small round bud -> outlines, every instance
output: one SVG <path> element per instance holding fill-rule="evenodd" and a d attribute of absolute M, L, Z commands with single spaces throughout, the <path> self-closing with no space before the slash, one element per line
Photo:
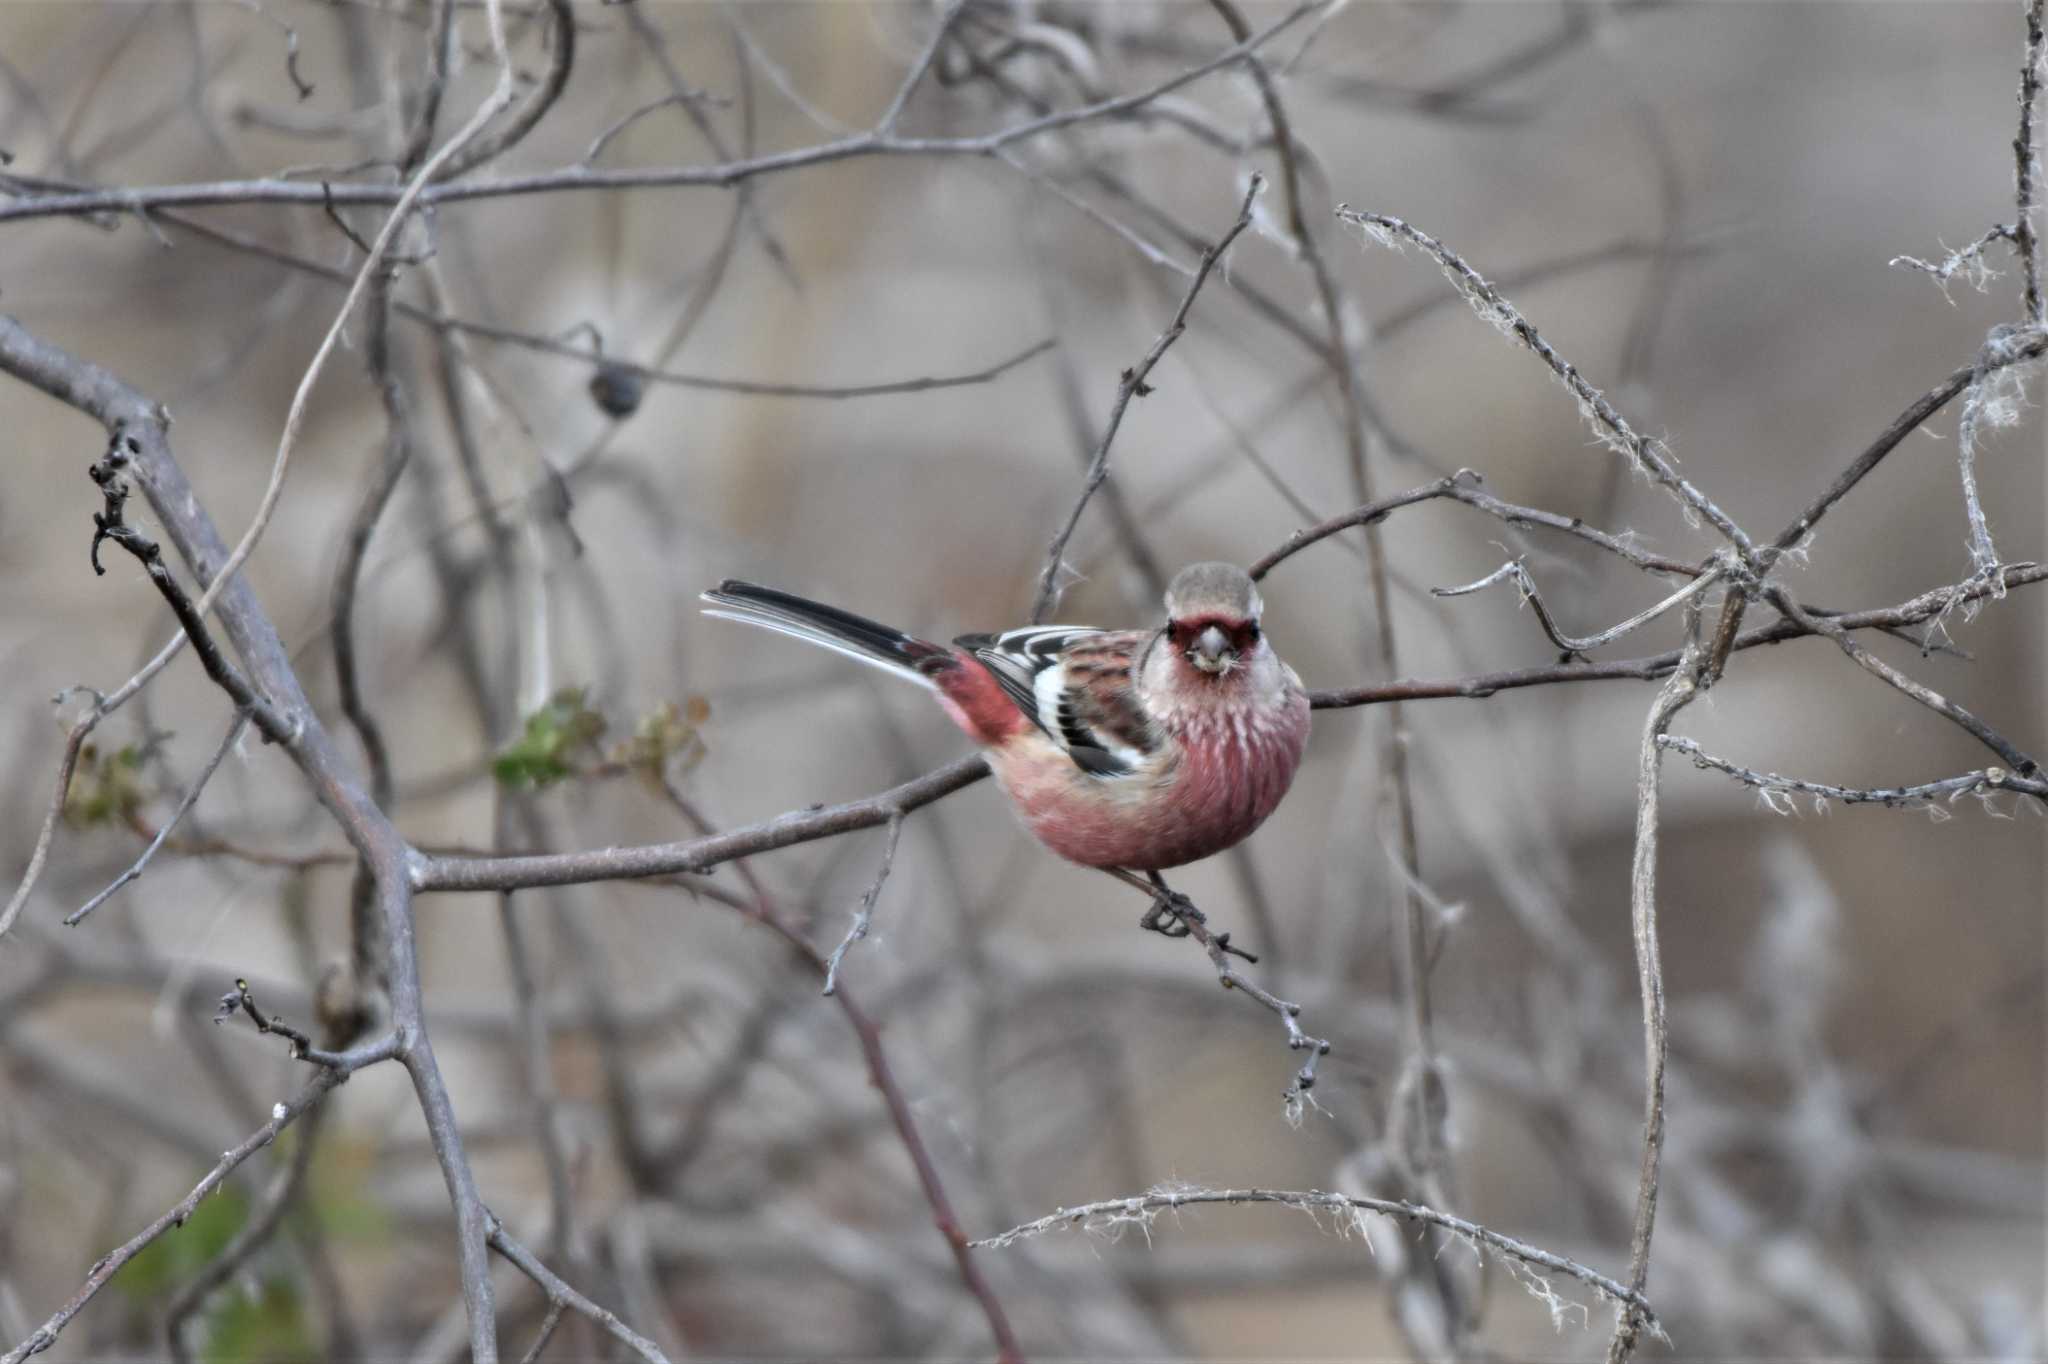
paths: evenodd
<path fill-rule="evenodd" d="M 614 363 L 607 362 L 599 365 L 589 382 L 589 391 L 593 400 L 601 410 L 615 419 L 625 419 L 636 412 L 644 396 L 645 384 L 640 375 Z"/>

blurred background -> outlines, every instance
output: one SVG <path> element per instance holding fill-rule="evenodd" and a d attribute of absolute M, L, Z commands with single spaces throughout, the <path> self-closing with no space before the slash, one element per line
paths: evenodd
<path fill-rule="evenodd" d="M 560 192 L 446 202 L 403 234 L 389 349 L 412 451 L 363 561 L 353 620 L 363 692 L 392 749 L 397 823 L 420 846 L 566 849 L 665 840 L 885 789 L 967 750 L 924 695 L 814 649 L 698 616 L 695 593 L 730 574 L 817 596 L 937 638 L 1020 623 L 1115 397 L 1258 172 L 1280 173 L 1260 88 L 1234 64 L 1144 104 L 978 155 L 861 156 L 717 186 Z M 1368 244 L 1333 206 L 1401 216 L 1461 252 L 1752 535 L 1769 537 L 1901 411 L 2020 315 L 2009 251 L 1984 289 L 1907 270 L 2012 219 L 2018 4 L 1457 4 L 1319 9 L 1261 48 L 1289 114 L 1305 224 L 1334 281 L 1370 415 L 1369 482 L 1393 492 L 1469 466 L 1493 491 L 1697 561 L 1718 542 L 1599 443 L 1539 361 L 1472 315 L 1425 256 Z M 1396 954 L 1404 894 L 1383 706 L 1321 712 L 1293 795 L 1243 850 L 1175 877 L 1334 1048 L 1299 1127 L 1282 1110 L 1292 1057 L 1273 1016 L 1225 992 L 1195 946 L 1139 932 L 1137 894 L 1032 845 L 985 782 L 909 817 L 868 937 L 843 964 L 969 1238 L 1079 1203 L 1180 1186 L 1321 1189 L 1425 1201 L 1623 1277 L 1641 1137 L 1643 1057 L 1627 898 L 1636 748 L 1655 684 L 1603 680 L 1404 707 L 1441 1101 L 1435 1142 L 1403 1130 L 1419 1068 Z M 2043 818 L 2012 799 L 1786 813 L 1676 754 L 1665 765 L 1661 913 L 1673 1042 L 1663 1194 L 1647 1291 L 1682 1358 L 2041 1358 L 2044 1349 Z M 732 906 L 767 901 L 823 953 L 838 942 L 884 851 L 872 831 L 795 847 L 685 886 L 625 884 L 419 902 L 428 1017 L 488 1202 L 561 1272 L 677 1357 L 987 1357 L 992 1351 L 841 1011 L 790 944 Z M 186 657 L 94 736 L 39 884 L 0 950 L 0 1345 L 12 1346 L 304 1080 L 277 1040 L 206 1020 L 235 976 L 295 1022 L 350 946 L 346 846 L 287 761 L 246 739 L 146 874 L 75 930 L 59 922 L 134 859 L 220 741 L 229 705 Z M 9 192 L 282 178 L 387 184 L 426 71 L 437 7 L 426 0 L 156 4 L 15 0 L 0 9 L 0 132 Z M 1219 1207 L 973 1252 L 1031 1356 L 1086 1358 L 1597 1358 L 1613 1309 L 1554 1275 L 1560 1309 L 1465 1244 L 1270 1207 Z M 237 203 L 5 224 L 0 309 L 169 405 L 177 457 L 230 540 L 252 516 L 297 382 L 384 209 Z M 1111 627 L 1157 620 L 1156 570 L 1259 554 L 1358 499 L 1322 302 L 1274 186 L 1115 439 L 1111 478 L 1068 546 L 1056 619 Z M 203 1359 L 458 1358 L 466 1348 L 448 1202 L 408 1086 L 389 1066 L 366 1072 L 92 1302 L 51 1358 L 161 1358 L 173 1304 L 283 1180 L 296 1179 L 282 1230 L 182 1315 L 177 1347 Z M 477 176 L 727 162 L 873 127 L 934 31 L 930 4 L 577 2 L 568 85 L 529 136 Z M 1433 598 L 1522 554 L 1566 631 L 1591 634 L 1671 590 L 1583 543 L 1436 502 L 1305 551 L 1265 582 L 1269 636 L 1313 688 L 1386 681 L 1362 537 L 1385 546 L 1398 676 L 1435 679 L 1557 661 L 1512 588 Z M 112 690 L 169 636 L 164 603 L 125 555 L 89 569 L 96 426 L 15 382 L 0 388 L 12 473 L 0 488 L 1 864 L 9 891 L 34 845 L 80 685 Z M 964 138 L 1167 81 L 1234 42 L 1208 4 L 970 2 L 901 117 L 904 137 Z M 1741 766 L 1858 788 L 1934 781 L 1992 756 L 1811 638 L 1743 653 L 1676 730 Z M 345 749 L 330 625 L 348 531 L 388 451 L 362 314 L 321 381 L 278 515 L 246 572 Z M 1884 607 L 1970 575 L 1952 403 L 1830 515 L 1784 580 L 1808 604 Z M 2047 744 L 2041 591 L 2032 587 L 1947 618 L 1944 649 L 1873 637 L 1876 651 L 2037 753 Z M 2042 428 L 2030 404 L 1979 451 L 1990 528 L 2008 561 L 2042 554 Z M 440 137 L 473 111 L 495 77 L 481 5 L 459 4 Z M 885 395 L 760 394 L 598 370 L 589 351 L 685 377 L 828 389 L 992 376 Z M 548 7 L 507 4 L 513 51 L 530 91 L 561 52 Z M 498 1296 L 507 1354 L 525 1349 L 546 1302 L 509 1272 Z M 510 951 L 533 972 L 546 1034 L 519 1029 Z M 1597 653 L 1646 656 L 1680 642 L 1675 615 Z M 604 1358 L 612 1342 L 571 1322 L 544 1358 Z M 1255 32 L 1291 11 L 1246 3 Z"/>

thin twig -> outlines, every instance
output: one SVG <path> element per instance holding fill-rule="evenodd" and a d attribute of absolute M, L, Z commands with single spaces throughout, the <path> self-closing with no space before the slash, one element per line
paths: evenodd
<path fill-rule="evenodd" d="M 1152 908 L 1140 919 L 1141 926 L 1169 937 L 1190 937 L 1203 948 L 1217 972 L 1222 988 L 1238 990 L 1276 1015 L 1287 1032 L 1289 1050 L 1308 1053 L 1283 1096 L 1287 1121 L 1298 1126 L 1307 1108 L 1315 1104 L 1311 1093 L 1316 1083 L 1319 1062 L 1332 1051 L 1330 1041 L 1307 1034 L 1299 1023 L 1301 1005 L 1282 999 L 1259 986 L 1232 963 L 1233 956 L 1255 963 L 1258 958 L 1231 944 L 1229 933 L 1215 934 L 1208 929 L 1205 916 L 1187 897 L 1171 890 L 1156 871 L 1142 879 L 1120 869 L 1108 869 L 1111 874 L 1153 897 Z"/>
<path fill-rule="evenodd" d="M 1579 518 L 1503 501 L 1481 490 L 1482 476 L 1475 470 L 1459 469 L 1451 476 L 1408 491 L 1387 496 L 1298 531 L 1251 566 L 1249 573 L 1256 581 L 1305 548 L 1349 528 L 1375 526 L 1396 510 L 1432 499 L 1449 499 L 1480 510 L 1513 526 L 1540 526 L 1578 537 L 1646 571 L 1695 577 L 1701 572 L 1696 564 L 1645 552 L 1626 539 L 1591 527 Z"/>
<path fill-rule="evenodd" d="M 567 1307 L 567 1300 L 550 1297 L 548 1306 L 534 1340 L 520 1360 L 520 1364 L 536 1364 L 551 1339 L 561 1320 Z"/>
<path fill-rule="evenodd" d="M 875 877 L 859 901 L 851 924 L 845 936 L 827 959 L 822 994 L 828 996 L 835 994 L 839 968 L 851 946 L 868 935 L 877 901 L 891 870 L 899 842 L 904 816 L 899 812 L 892 815 L 888 822 L 883 854 Z"/>
<path fill-rule="evenodd" d="M 136 861 L 109 885 L 64 919 L 65 926 L 74 926 L 125 886 L 140 877 L 149 862 L 164 844 L 170 833 L 196 802 L 204 788 L 240 736 L 250 716 L 250 709 L 241 706 L 236 712 L 220 743 L 206 764 L 189 785 L 178 804 Z"/>
<path fill-rule="evenodd" d="M 1030 621 L 1041 622 L 1057 600 L 1060 572 L 1068 544 L 1090 500 L 1108 475 L 1111 448 L 1132 397 L 1143 397 L 1154 391 L 1147 380 L 1162 356 L 1185 332 L 1189 313 L 1206 280 L 1229 247 L 1251 223 L 1253 202 L 1264 187 L 1263 178 L 1254 174 L 1235 221 L 1216 242 L 1205 251 L 1188 288 L 1170 322 L 1138 364 L 1123 371 L 1109 417 L 1089 465 L 1081 493 L 1049 545 L 1046 563 L 1041 573 Z"/>
<path fill-rule="evenodd" d="M 163 1334 L 174 1364 L 189 1364 L 194 1356 L 185 1337 L 191 1319 L 206 1303 L 208 1298 L 240 1271 L 247 1261 L 271 1241 L 304 1188 L 315 1150 L 325 1108 L 316 1105 L 308 1113 L 288 1162 L 276 1172 L 252 1212 L 227 1243 L 193 1278 L 179 1287 L 165 1310 Z"/>
<path fill-rule="evenodd" d="M 1761 557 L 1766 563 L 1802 544 L 1829 509 L 1849 493 L 1904 440 L 1974 382 L 1981 382 L 1986 371 L 1980 361 L 1961 367 L 1899 414 L 1831 483 L 1774 538 Z M 2000 367 L 2039 358 L 2048 348 L 2048 331 L 2033 330 L 2005 356 L 1995 362 Z"/>
<path fill-rule="evenodd" d="M 217 1025 L 239 1012 L 245 1014 L 261 1034 L 282 1036 L 289 1042 L 289 1058 L 330 1069 L 352 1070 L 361 1063 L 351 1061 L 358 1053 L 328 1051 L 316 1046 L 310 1034 L 287 1023 L 275 1013 L 264 1013 L 254 999 L 248 979 L 238 978 L 232 990 L 220 996 L 212 1022 Z M 396 1055 L 397 1041 L 392 1039 L 385 1044 L 383 1056 Z"/>
<path fill-rule="evenodd" d="M 431 179 L 451 181 L 493 160 L 518 145 L 544 117 L 566 87 L 576 56 L 576 25 L 569 0 L 546 0 L 552 21 L 547 33 L 552 43 L 552 57 L 543 78 L 504 127 L 472 139 L 459 132 L 452 141 L 457 146 L 432 173 Z"/>
<path fill-rule="evenodd" d="M 1857 664 L 1911 698 L 1958 725 L 1989 748 L 2021 777 L 2032 777 L 2040 771 L 2039 764 L 1969 710 L 1902 673 L 1853 638 L 1843 621 L 1813 614 L 1800 605 L 1783 587 L 1772 583 L 1764 588 L 1766 598 L 1780 611 L 1811 632 L 1825 635 Z"/>
<path fill-rule="evenodd" d="M 639 106 L 610 125 L 594 139 L 584 153 L 580 164 L 587 165 L 595 163 L 609 144 L 639 120 L 650 114 L 669 107 L 705 103 L 723 106 L 731 101 L 695 88 L 691 88 L 662 96 Z"/>
<path fill-rule="evenodd" d="M 70 785 L 85 741 L 109 709 L 105 700 L 96 696 L 94 705 L 69 731 L 58 766 L 56 783 L 28 862 L 18 883 L 4 909 L 0 909 L 0 940 L 6 937 L 39 880 L 53 842 L 57 823 L 67 803 Z"/>
<path fill-rule="evenodd" d="M 1669 612 L 1719 580 L 1719 572 L 1705 572 L 1659 602 L 1615 625 L 1588 637 L 1578 638 L 1566 634 L 1560 629 L 1540 594 L 1533 577 L 1518 559 L 1509 561 L 1500 568 L 1476 581 L 1459 586 L 1430 588 L 1432 595 L 1443 599 L 1475 593 L 1504 580 L 1516 583 L 1523 598 L 1534 610 L 1547 637 L 1568 656 L 1581 655 L 1623 636 Z"/>
<path fill-rule="evenodd" d="M 551 1271 L 532 1252 L 510 1235 L 499 1218 L 487 1212 L 486 1237 L 489 1246 L 517 1268 L 545 1293 L 551 1306 L 559 1304 L 587 1318 L 650 1364 L 668 1364 L 667 1358 L 656 1344 L 635 1332 L 613 1313 L 594 1302 Z"/>
<path fill-rule="evenodd" d="M 889 104 L 876 123 L 874 131 L 877 136 L 885 138 L 893 134 L 906 105 L 937 57 L 955 21 L 965 6 L 965 0 L 951 0 L 937 17 L 925 45 L 898 86 Z"/>

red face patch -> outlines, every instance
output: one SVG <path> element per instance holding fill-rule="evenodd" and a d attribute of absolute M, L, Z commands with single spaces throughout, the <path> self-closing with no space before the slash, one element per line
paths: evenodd
<path fill-rule="evenodd" d="M 1168 629 L 1169 640 L 1177 651 L 1184 653 L 1191 648 L 1202 633 L 1213 626 L 1223 633 L 1233 649 L 1239 653 L 1248 653 L 1256 646 L 1261 634 L 1258 622 L 1218 615 L 1209 615 L 1170 622 Z"/>

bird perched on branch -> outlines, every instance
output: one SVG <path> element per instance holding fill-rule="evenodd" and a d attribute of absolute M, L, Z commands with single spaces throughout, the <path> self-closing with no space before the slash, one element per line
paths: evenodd
<path fill-rule="evenodd" d="M 1166 591 L 1166 623 L 1154 630 L 1108 631 L 1072 626 L 1039 626 L 959 637 L 949 646 L 929 642 L 834 607 L 733 579 L 704 594 L 709 615 L 765 627 L 839 651 L 929 687 L 958 726 L 983 747 L 995 776 L 1026 825 L 1051 850 L 1076 863 L 1112 871 L 1153 873 L 1209 856 L 1242 841 L 1274 811 L 1292 783 L 1310 728 L 1310 704 L 1298 676 L 1275 652 L 1261 628 L 1262 603 L 1251 577 L 1232 564 L 1200 563 L 1181 570 Z"/>

